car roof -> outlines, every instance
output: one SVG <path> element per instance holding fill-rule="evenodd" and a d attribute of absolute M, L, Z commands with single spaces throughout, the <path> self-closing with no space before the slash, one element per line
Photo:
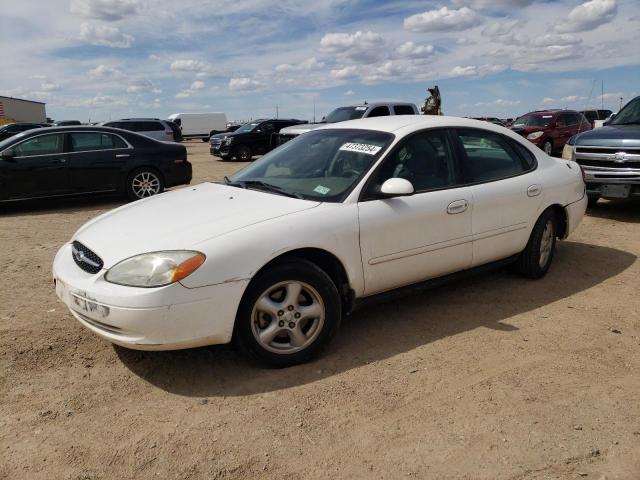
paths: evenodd
<path fill-rule="evenodd" d="M 444 116 L 420 115 L 397 115 L 395 116 L 372 117 L 361 119 L 351 120 L 330 124 L 324 125 L 316 130 L 331 129 L 365 129 L 391 133 L 408 133 L 427 128 L 453 128 L 458 127 L 477 128 L 494 131 L 498 133 L 505 134 L 518 138 L 518 136 L 504 127 L 484 121 L 460 117 Z"/>
<path fill-rule="evenodd" d="M 79 132 L 88 131 L 86 132 L 96 131 L 108 133 L 116 133 L 120 135 L 124 133 L 131 133 L 126 130 L 103 126 L 77 125 L 70 125 L 68 126 L 62 126 L 44 127 L 33 129 L 33 133 L 40 135 L 44 133 L 54 133 L 75 132 Z M 32 130 L 28 130 L 22 133 L 30 134 Z M 18 138 L 25 138 L 22 136 Z"/>

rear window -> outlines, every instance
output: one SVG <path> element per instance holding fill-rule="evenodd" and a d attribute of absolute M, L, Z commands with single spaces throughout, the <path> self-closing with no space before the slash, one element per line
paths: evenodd
<path fill-rule="evenodd" d="M 164 125 L 159 122 L 140 122 L 139 130 L 137 131 L 164 131 L 165 129 Z"/>

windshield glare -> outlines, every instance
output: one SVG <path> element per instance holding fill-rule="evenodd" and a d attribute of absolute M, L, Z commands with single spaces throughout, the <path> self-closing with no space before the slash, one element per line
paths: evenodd
<path fill-rule="evenodd" d="M 551 115 L 525 115 L 518 118 L 514 121 L 513 126 L 516 127 L 524 126 L 527 127 L 546 127 L 552 122 L 553 116 Z"/>
<path fill-rule="evenodd" d="M 234 133 L 247 133 L 252 131 L 260 124 L 255 122 L 250 122 L 252 123 L 247 123 L 236 129 Z"/>
<path fill-rule="evenodd" d="M 350 129 L 324 129 L 306 133 L 282 145 L 231 177 L 230 182 L 249 182 L 256 181 L 275 186 L 286 192 L 296 194 L 305 199 L 330 202 L 340 202 L 368 169 L 383 153 L 394 138 L 392 134 L 377 131 Z"/>
<path fill-rule="evenodd" d="M 640 96 L 627 104 L 609 123 L 609 125 L 638 124 L 640 124 Z"/>
<path fill-rule="evenodd" d="M 325 123 L 333 123 L 356 119 L 360 119 L 364 114 L 367 108 L 366 106 L 357 106 L 353 107 L 341 107 L 336 109 L 326 116 L 324 120 Z"/>

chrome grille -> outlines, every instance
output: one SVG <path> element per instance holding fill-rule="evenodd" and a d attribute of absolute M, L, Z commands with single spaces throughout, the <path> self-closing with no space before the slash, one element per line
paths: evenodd
<path fill-rule="evenodd" d="M 76 264 L 83 270 L 92 274 L 98 273 L 103 267 L 103 262 L 101 258 L 91 250 L 78 241 L 74 241 L 72 244 L 72 256 Z"/>

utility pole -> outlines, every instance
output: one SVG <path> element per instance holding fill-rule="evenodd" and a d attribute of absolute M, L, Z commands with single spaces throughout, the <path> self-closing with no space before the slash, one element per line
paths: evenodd
<path fill-rule="evenodd" d="M 604 83 L 602 79 L 601 84 L 601 99 L 602 109 L 604 109 Z"/>
<path fill-rule="evenodd" d="M 315 99 L 314 97 L 313 106 L 313 122 L 311 123 L 316 123 L 316 106 Z"/>
<path fill-rule="evenodd" d="M 276 119 L 280 118 L 279 117 L 279 109 L 277 105 L 276 106 Z"/>
<path fill-rule="evenodd" d="M 620 110 L 622 109 L 623 97 L 620 97 L 619 111 Z"/>

